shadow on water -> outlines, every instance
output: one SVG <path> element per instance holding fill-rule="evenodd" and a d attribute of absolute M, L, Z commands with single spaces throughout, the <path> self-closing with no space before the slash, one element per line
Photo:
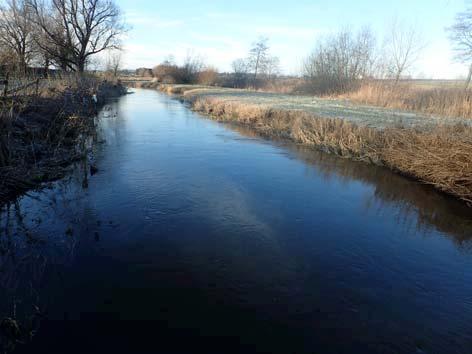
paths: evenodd
<path fill-rule="evenodd" d="M 57 294 L 49 294 L 45 283 L 52 281 L 51 276 L 59 280 L 65 275 L 54 267 L 58 265 L 64 266 L 70 264 L 74 260 L 77 241 L 73 236 L 73 224 L 79 222 L 69 211 L 75 206 L 69 186 L 72 177 L 70 176 L 52 184 L 54 192 L 48 188 L 38 192 L 31 192 L 20 198 L 15 199 L 1 206 L 0 212 L 0 349 L 6 353 L 13 352 L 18 346 L 29 344 L 34 338 L 40 327 L 41 320 L 45 317 L 47 309 L 53 305 Z M 77 192 L 84 188 L 84 183 L 89 177 L 85 177 L 87 165 L 81 162 L 76 165 L 74 176 L 76 186 L 83 186 Z M 50 217 L 65 226 L 60 234 L 46 234 L 42 228 L 42 224 L 51 222 Z M 31 205 L 39 204 L 42 208 L 41 212 L 36 211 L 30 212 Z M 45 272 L 50 273 L 45 278 Z"/>
<path fill-rule="evenodd" d="M 380 213 L 386 208 L 393 208 L 399 212 L 395 217 L 400 222 L 408 224 L 420 231 L 426 232 L 432 229 L 436 229 L 452 239 L 463 250 L 472 250 L 472 208 L 453 198 L 438 192 L 431 187 L 409 179 L 394 173 L 385 168 L 348 160 L 316 150 L 312 148 L 283 142 L 275 142 L 286 151 L 288 157 L 300 160 L 307 164 L 307 168 L 311 168 L 325 180 L 342 180 L 346 182 L 355 181 L 365 183 L 373 187 L 375 191 L 372 195 L 365 197 L 364 206 L 366 210 L 373 209 Z M 246 137 L 257 140 L 261 139 L 259 135 L 249 128 L 237 125 L 225 124 L 233 130 Z"/>
<path fill-rule="evenodd" d="M 386 206 L 392 206 L 400 212 L 397 216 L 399 222 L 415 222 L 419 231 L 427 231 L 435 228 L 453 239 L 459 247 L 466 249 L 471 247 L 472 233 L 472 209 L 466 206 L 462 202 L 454 200 L 450 197 L 440 194 L 431 187 L 425 186 L 394 174 L 382 168 L 369 166 L 362 163 L 354 163 L 325 154 L 314 152 L 309 149 L 299 147 L 294 154 L 305 162 L 317 165 L 317 170 L 324 174 L 325 178 L 343 178 L 347 180 L 355 180 L 372 185 L 375 189 L 374 195 L 364 201 L 366 209 L 372 208 L 381 213 Z"/>
<path fill-rule="evenodd" d="M 193 113 L 176 101 L 151 91 L 140 91 L 104 108 L 98 140 L 107 144 L 96 144 L 92 160 L 78 163 L 69 176 L 40 191 L 32 192 L 0 208 L 0 335 L 0 350 L 17 353 L 187 352 L 202 349 L 207 352 L 234 352 L 413 353 L 463 353 L 472 341 L 472 308 L 470 275 L 464 270 L 471 264 L 472 236 L 472 210 L 455 200 L 381 168 L 341 159 L 309 148 L 261 140 L 251 129 L 212 122 Z M 91 176 L 90 164 L 99 166 L 98 175 Z"/>

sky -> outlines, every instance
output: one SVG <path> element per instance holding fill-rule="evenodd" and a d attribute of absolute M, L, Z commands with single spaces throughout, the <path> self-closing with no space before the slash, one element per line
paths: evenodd
<path fill-rule="evenodd" d="M 181 63 L 188 52 L 201 56 L 207 64 L 215 66 L 221 71 L 230 71 L 232 60 L 246 57 L 252 43 L 260 37 L 268 37 L 272 55 L 279 56 L 283 74 L 299 74 L 303 60 L 313 50 L 318 39 L 345 28 L 358 29 L 369 25 L 380 43 L 395 19 L 406 26 L 413 26 L 421 33 L 424 46 L 421 56 L 411 72 L 416 78 L 453 79 L 466 75 L 467 67 L 454 61 L 454 54 L 445 29 L 453 23 L 456 13 L 465 10 L 466 0 L 315 0 L 232 0 L 176 0 L 115 0 L 123 12 L 130 29 L 124 41 L 124 67 L 132 69 L 139 67 L 154 67 L 171 54 Z"/>

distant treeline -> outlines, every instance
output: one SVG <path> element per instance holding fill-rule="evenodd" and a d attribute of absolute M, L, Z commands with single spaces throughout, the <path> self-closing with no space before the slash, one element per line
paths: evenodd
<path fill-rule="evenodd" d="M 368 26 L 356 31 L 349 28 L 319 38 L 315 44 L 315 49 L 304 59 L 299 75 L 301 79 L 296 89 L 315 94 L 328 95 L 337 95 L 355 92 L 368 82 L 381 80 L 388 81 L 398 87 L 401 80 L 410 77 L 425 48 L 426 44 L 417 28 L 395 19 L 387 29 L 383 38 L 379 38 Z M 275 85 L 280 74 L 279 58 L 271 54 L 268 38 L 261 38 L 252 44 L 247 56 L 233 61 L 231 72 L 221 76 L 213 67 L 207 65 L 197 56 L 188 55 L 182 65 L 177 65 L 172 56 L 155 67 L 140 73 L 157 78 L 159 82 L 173 84 L 216 84 L 229 87 L 262 89 Z M 456 59 L 470 66 L 470 70 L 465 83 L 468 89 L 472 80 L 472 6 L 458 14 L 454 24 L 447 31 L 456 52 Z"/>

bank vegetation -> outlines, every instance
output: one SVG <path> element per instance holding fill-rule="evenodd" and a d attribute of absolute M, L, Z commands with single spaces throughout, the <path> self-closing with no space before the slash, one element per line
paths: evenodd
<path fill-rule="evenodd" d="M 169 94 L 175 94 L 191 104 L 194 110 L 203 113 L 216 120 L 247 126 L 263 137 L 288 141 L 307 146 L 346 158 L 384 166 L 398 173 L 432 186 L 441 191 L 456 197 L 471 205 L 472 201 L 472 125 L 457 123 L 452 124 L 439 123 L 410 126 L 395 124 L 380 128 L 358 124 L 339 118 L 331 118 L 298 108 L 280 108 L 267 104 L 257 103 L 260 97 L 254 97 L 253 103 L 242 97 L 251 93 L 242 90 L 240 94 L 229 95 L 224 91 L 195 86 L 163 85 L 159 89 Z"/>
<path fill-rule="evenodd" d="M 0 6 L 0 202 L 37 186 L 42 182 L 52 180 L 62 176 L 66 166 L 86 156 L 88 142 L 95 130 L 95 116 L 107 97 L 124 94 L 126 90 L 115 78 L 119 67 L 121 39 L 127 29 L 119 9 L 113 1 L 97 0 L 84 1 L 68 0 L 5 0 Z M 107 78 L 87 73 L 87 67 L 94 62 L 97 55 L 106 52 L 110 54 L 107 64 Z"/>
<path fill-rule="evenodd" d="M 261 135 L 309 146 L 344 157 L 385 166 L 403 175 L 433 186 L 470 204 L 472 200 L 472 92 L 470 85 L 472 78 L 472 7 L 457 15 L 454 25 L 447 29 L 459 61 L 471 67 L 466 79 L 457 81 L 412 80 L 410 75 L 426 45 L 416 28 L 395 20 L 383 39 L 379 40 L 368 27 L 356 31 L 348 28 L 318 39 L 313 51 L 305 59 L 299 77 L 285 77 L 280 74 L 278 59 L 272 55 L 268 39 L 263 37 L 253 43 L 246 57 L 234 60 L 230 73 L 218 73 L 198 60 L 187 58 L 183 66 L 176 65 L 174 60 L 168 60 L 154 68 L 153 79 L 144 86 L 158 88 L 170 94 L 177 94 L 190 103 L 195 110 L 204 113 L 217 120 L 249 126 Z M 323 99 L 337 103 L 340 111 L 325 115 Z M 291 99 L 286 95 L 280 98 L 294 103 L 277 102 L 278 97 L 275 93 L 282 93 L 298 97 L 313 97 L 313 103 L 298 99 Z M 353 113 L 365 106 L 365 119 L 349 119 L 344 116 L 349 112 Z M 393 122 L 392 116 L 398 115 L 392 109 L 416 124 Z M 386 117 L 371 114 L 375 110 L 385 110 Z M 224 88 L 243 89 L 229 95 Z M 212 78 L 202 81 L 198 73 L 212 71 L 201 76 Z M 265 96 L 257 95 L 259 91 L 273 92 Z M 222 86 L 221 90 L 207 86 Z M 360 124 L 364 120 L 370 124 Z"/>
<path fill-rule="evenodd" d="M 120 83 L 100 80 L 96 78 L 79 75 L 73 75 L 67 78 L 53 80 L 41 81 L 39 89 L 32 87 L 0 99 L 0 202 L 39 186 L 42 182 L 49 181 L 62 177 L 67 168 L 71 163 L 84 159 L 91 146 L 89 144 L 95 133 L 96 123 L 95 117 L 99 108 L 103 105 L 108 97 L 121 95 L 125 93 L 125 89 Z"/>

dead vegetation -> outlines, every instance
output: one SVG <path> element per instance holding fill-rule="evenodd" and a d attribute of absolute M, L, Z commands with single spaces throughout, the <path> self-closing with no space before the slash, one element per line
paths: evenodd
<path fill-rule="evenodd" d="M 344 157 L 386 166 L 395 171 L 435 187 L 468 203 L 472 203 L 472 127 L 465 125 L 438 125 L 434 127 L 418 129 L 395 127 L 384 129 L 376 129 L 359 126 L 341 119 L 333 118 L 321 118 L 311 113 L 293 110 L 281 110 L 262 105 L 243 103 L 236 100 L 224 100 L 210 96 L 200 96 L 189 91 L 184 97 L 191 102 L 194 109 L 221 121 L 233 122 L 249 126 L 265 137 L 274 137 L 313 147 Z"/>
<path fill-rule="evenodd" d="M 93 78 L 88 78 L 81 76 L 75 76 L 64 80 L 55 80 L 44 82 L 38 92 L 22 92 L 21 95 L 3 97 L 0 101 L 0 202 L 37 186 L 42 182 L 56 179 L 62 176 L 66 167 L 72 162 L 84 157 L 86 150 L 86 144 L 95 127 L 94 117 L 99 104 L 103 101 L 105 96 L 122 93 L 122 86 L 97 81 Z M 98 96 L 98 103 L 94 103 L 93 94 Z"/>
<path fill-rule="evenodd" d="M 461 249 L 472 249 L 472 220 L 468 217 L 471 210 L 458 200 L 453 202 L 449 200 L 447 195 L 440 193 L 431 193 L 432 186 L 413 183 L 397 174 L 389 173 L 385 168 L 377 168 L 365 163 L 354 163 L 349 159 L 339 158 L 332 154 L 326 154 L 316 150 L 309 146 L 300 144 L 282 144 L 292 155 L 308 164 L 316 165 L 316 169 L 325 180 L 340 179 L 347 182 L 354 180 L 370 185 L 375 189 L 374 196 L 367 199 L 364 205 L 367 210 L 371 209 L 377 211 L 382 210 L 384 206 L 394 206 L 399 213 L 395 216 L 399 222 L 406 223 L 420 231 L 426 231 L 432 225 L 445 234 L 452 236 L 454 241 Z M 240 134 L 252 138 L 257 137 L 258 133 L 251 127 L 237 124 L 230 127 Z"/>
<path fill-rule="evenodd" d="M 404 83 L 384 82 L 383 81 L 364 83 L 359 89 L 341 96 L 357 103 L 366 104 L 390 108 L 412 111 L 445 117 L 472 118 L 472 90 L 458 87 L 418 87 L 412 84 Z"/>
<path fill-rule="evenodd" d="M 446 84 L 442 83 L 417 84 L 413 81 L 401 81 L 397 83 L 391 80 L 364 81 L 357 89 L 341 94 L 320 95 L 321 98 L 336 99 L 346 99 L 354 103 L 411 112 L 415 112 L 423 114 L 446 118 L 453 118 L 472 119 L 472 90 L 463 88 L 462 82 L 455 82 Z M 276 93 L 296 96 L 309 97 L 310 84 L 300 79 L 284 80 L 276 80 L 264 88 L 259 89 L 260 92 Z M 181 94 L 186 91 L 206 87 L 202 85 L 184 85 L 162 84 L 156 81 L 147 81 L 134 85 L 137 87 L 158 89 L 169 94 Z"/>

